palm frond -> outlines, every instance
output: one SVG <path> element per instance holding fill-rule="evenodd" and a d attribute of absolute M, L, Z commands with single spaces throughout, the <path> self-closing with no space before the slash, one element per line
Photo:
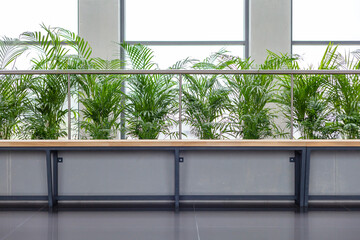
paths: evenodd
<path fill-rule="evenodd" d="M 12 63 L 22 54 L 23 54 L 26 49 L 25 45 L 21 45 L 19 40 L 17 39 L 10 38 L 6 37 L 2 37 L 0 41 L 0 69 L 4 69 L 10 65 Z"/>

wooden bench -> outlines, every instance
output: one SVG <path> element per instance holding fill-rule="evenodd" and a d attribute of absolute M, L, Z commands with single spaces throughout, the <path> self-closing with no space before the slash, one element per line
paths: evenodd
<path fill-rule="evenodd" d="M 0 150 L 7 151 L 44 151 L 46 155 L 47 183 L 48 196 L 0 196 L 0 200 L 42 200 L 47 199 L 50 208 L 57 204 L 57 200 L 173 200 L 175 209 L 179 210 L 180 200 L 293 200 L 301 207 L 308 207 L 308 199 L 333 200 L 340 200 L 344 199 L 351 200 L 360 200 L 360 196 L 309 196 L 309 187 L 310 155 L 312 150 L 360 150 L 360 140 L 0 140 Z M 174 189 L 174 195 L 170 196 L 58 196 L 58 151 L 107 151 L 109 150 L 113 151 L 132 150 L 136 151 L 149 150 L 164 150 L 173 151 L 174 155 L 174 180 L 175 184 Z M 283 195 L 180 195 L 180 169 L 179 165 L 182 160 L 179 152 L 188 150 L 230 150 L 259 151 L 284 151 L 289 150 L 295 152 L 295 157 L 290 159 L 295 165 L 295 193 L 293 196 Z"/>

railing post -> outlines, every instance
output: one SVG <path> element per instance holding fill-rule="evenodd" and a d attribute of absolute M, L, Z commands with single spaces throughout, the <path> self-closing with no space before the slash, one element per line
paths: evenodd
<path fill-rule="evenodd" d="M 68 106 L 68 139 L 71 140 L 71 91 L 70 87 L 71 89 L 70 78 L 70 74 L 68 74 L 68 90 L 67 94 Z"/>
<path fill-rule="evenodd" d="M 294 123 L 293 125 L 294 117 L 294 101 L 293 97 L 294 99 L 293 93 L 294 95 L 293 91 L 294 87 L 294 77 L 292 73 L 291 75 L 291 119 L 290 126 L 291 124 L 290 129 L 291 127 L 290 132 L 290 139 L 293 139 L 294 131 Z"/>
<path fill-rule="evenodd" d="M 179 139 L 182 139 L 182 76 L 180 73 L 179 78 Z"/>

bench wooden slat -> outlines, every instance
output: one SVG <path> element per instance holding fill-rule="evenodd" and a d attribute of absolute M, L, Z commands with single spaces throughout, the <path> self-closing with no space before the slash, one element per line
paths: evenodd
<path fill-rule="evenodd" d="M 360 140 L 0 140 L 0 148 L 3 147 L 360 147 Z"/>
<path fill-rule="evenodd" d="M 356 139 L 350 140 L 334 140 L 328 139 L 330 140 L 306 140 L 306 146 L 309 147 L 360 147 L 360 140 L 354 140 Z"/>
<path fill-rule="evenodd" d="M 305 141 L 276 140 L 18 140 L 14 141 L 10 140 L 2 140 L 0 143 L 0 147 L 295 147 L 301 147 L 305 146 Z"/>

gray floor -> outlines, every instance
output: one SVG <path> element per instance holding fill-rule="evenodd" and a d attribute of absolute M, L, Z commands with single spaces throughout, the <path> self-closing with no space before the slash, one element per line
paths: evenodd
<path fill-rule="evenodd" d="M 30 211 L 11 211 L 4 209 L 0 212 L 0 240 L 36 240 L 49 239 L 74 240 L 80 239 L 93 240 L 123 239 L 132 240 L 163 240 L 183 240 L 187 239 L 196 240 L 256 239 L 296 240 L 309 239 L 324 239 L 328 240 L 337 239 L 345 240 L 350 239 L 360 239 L 360 211 L 354 211 L 350 209 L 311 211 L 304 213 L 299 213 L 295 211 L 264 210 L 248 211 L 250 210 L 234 211 L 185 211 L 178 213 L 170 211 L 62 211 L 56 213 L 50 213 L 41 208 Z"/>

